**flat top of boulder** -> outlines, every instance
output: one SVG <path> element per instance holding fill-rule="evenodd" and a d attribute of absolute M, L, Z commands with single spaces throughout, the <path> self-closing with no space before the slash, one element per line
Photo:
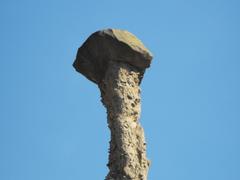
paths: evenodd
<path fill-rule="evenodd" d="M 99 83 L 103 77 L 105 73 L 109 61 L 114 61 L 123 62 L 135 67 L 135 68 L 139 69 L 140 72 L 144 73 L 144 70 L 149 67 L 152 59 L 152 54 L 143 44 L 138 38 L 128 31 L 115 29 L 106 29 L 104 30 L 98 31 L 92 34 L 84 43 L 79 49 L 75 60 L 73 65 L 76 70 L 82 74 L 95 83 Z"/>
<path fill-rule="evenodd" d="M 104 30 L 104 31 L 109 33 L 117 39 L 118 39 L 118 41 L 122 42 L 130 46 L 132 49 L 141 53 L 146 53 L 150 56 L 152 56 L 151 52 L 147 49 L 144 45 L 136 36 L 129 32 L 125 30 L 113 29 L 106 29 L 108 30 Z"/>

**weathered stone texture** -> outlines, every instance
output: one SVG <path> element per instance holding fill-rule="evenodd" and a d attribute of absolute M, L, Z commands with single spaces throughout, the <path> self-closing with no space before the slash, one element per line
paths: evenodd
<path fill-rule="evenodd" d="M 112 62 L 109 63 L 109 67 L 102 82 L 99 86 L 101 90 L 103 104 L 107 107 L 108 123 L 111 132 L 110 150 L 108 168 L 109 166 L 110 171 L 106 179 L 109 180 L 146 180 L 149 163 L 146 157 L 146 144 L 143 130 L 139 123 L 140 109 L 141 111 L 140 100 L 139 75 L 140 73 L 133 66 L 120 62 Z"/>
<path fill-rule="evenodd" d="M 150 66 L 151 61 L 152 57 L 151 53 L 144 46 L 141 41 L 134 36 L 134 35 L 127 31 L 112 29 L 107 29 L 105 30 L 97 31 L 90 36 L 78 50 L 77 56 L 75 61 L 73 65 L 77 71 L 81 73 L 90 80 L 98 84 L 102 79 L 108 67 L 108 61 L 113 61 L 124 62 L 134 66 L 143 74 L 146 68 Z"/>
<path fill-rule="evenodd" d="M 76 59 L 73 65 L 77 71 L 98 85 L 101 91 L 102 101 L 107 110 L 108 121 L 108 125 L 111 131 L 111 136 L 109 154 L 109 164 L 108 162 L 109 172 L 105 180 L 147 180 L 147 174 L 149 166 L 149 162 L 146 157 L 146 144 L 144 136 L 143 128 L 140 126 L 139 119 L 141 109 L 140 98 L 140 85 L 145 69 L 149 67 L 152 59 L 152 55 L 144 46 L 141 41 L 137 39 L 134 35 L 126 31 L 109 29 L 93 33 L 78 50 Z"/>

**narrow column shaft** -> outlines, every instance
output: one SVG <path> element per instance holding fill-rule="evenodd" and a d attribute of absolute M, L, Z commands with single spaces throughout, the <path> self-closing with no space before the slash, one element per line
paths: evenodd
<path fill-rule="evenodd" d="M 143 129 L 140 125 L 139 120 L 141 107 L 140 100 L 140 87 L 139 89 L 140 73 L 134 67 L 122 62 L 110 61 L 105 76 L 99 86 L 101 90 L 102 101 L 107 110 L 108 118 L 108 125 L 111 132 L 111 136 L 109 154 L 109 161 L 108 166 L 110 170 L 105 180 L 146 180 L 149 164 L 149 162 L 146 157 L 146 146 Z"/>

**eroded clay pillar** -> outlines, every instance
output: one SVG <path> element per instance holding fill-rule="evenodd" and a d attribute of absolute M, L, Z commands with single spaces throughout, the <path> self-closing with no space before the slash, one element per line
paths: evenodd
<path fill-rule="evenodd" d="M 139 120 L 141 109 L 140 85 L 145 69 L 149 67 L 152 59 L 152 55 L 144 46 L 141 41 L 137 39 L 134 35 L 126 31 L 111 29 L 105 29 L 107 30 L 98 31 L 91 35 L 79 49 L 77 55 L 76 59 L 73 65 L 76 70 L 98 85 L 101 92 L 102 102 L 107 110 L 108 125 L 111 132 L 111 136 L 109 152 L 109 160 L 108 164 L 109 170 L 106 180 L 147 180 L 147 176 L 149 165 L 146 155 L 146 145 L 143 128 L 140 125 Z"/>

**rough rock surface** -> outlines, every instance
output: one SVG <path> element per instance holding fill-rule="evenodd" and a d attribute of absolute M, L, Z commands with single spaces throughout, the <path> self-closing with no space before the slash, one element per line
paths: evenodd
<path fill-rule="evenodd" d="M 140 100 L 140 83 L 146 68 L 149 67 L 152 59 L 152 55 L 144 46 L 141 41 L 137 39 L 134 35 L 126 31 L 111 29 L 99 31 L 92 34 L 78 50 L 76 59 L 73 65 L 76 70 L 98 85 L 101 91 L 102 101 L 107 110 L 108 120 L 108 125 L 111 131 L 111 136 L 109 154 L 109 161 L 108 166 L 110 170 L 105 180 L 147 180 L 147 175 L 149 164 L 149 162 L 146 157 L 146 146 L 143 129 L 140 125 L 139 120 L 141 107 Z"/>
<path fill-rule="evenodd" d="M 109 63 L 109 67 L 102 82 L 99 86 L 101 90 L 102 100 L 107 109 L 108 119 L 108 124 L 111 131 L 111 137 L 109 153 L 109 161 L 108 166 L 110 171 L 105 180 L 146 180 L 149 164 L 149 162 L 146 157 L 146 144 L 144 136 L 144 132 L 138 120 L 140 115 L 141 108 L 140 104 L 139 71 L 132 66 L 121 62 L 112 62 Z"/>
<path fill-rule="evenodd" d="M 107 29 L 105 30 L 97 31 L 90 36 L 78 50 L 77 56 L 75 61 L 73 65 L 77 71 L 81 73 L 85 76 L 90 80 L 98 84 L 104 76 L 105 71 L 108 67 L 108 61 L 116 61 L 125 62 L 136 67 L 141 73 L 143 75 L 145 69 L 150 66 L 151 61 L 152 57 L 151 53 L 144 47 L 143 43 L 132 34 L 128 31 L 113 29 Z"/>

